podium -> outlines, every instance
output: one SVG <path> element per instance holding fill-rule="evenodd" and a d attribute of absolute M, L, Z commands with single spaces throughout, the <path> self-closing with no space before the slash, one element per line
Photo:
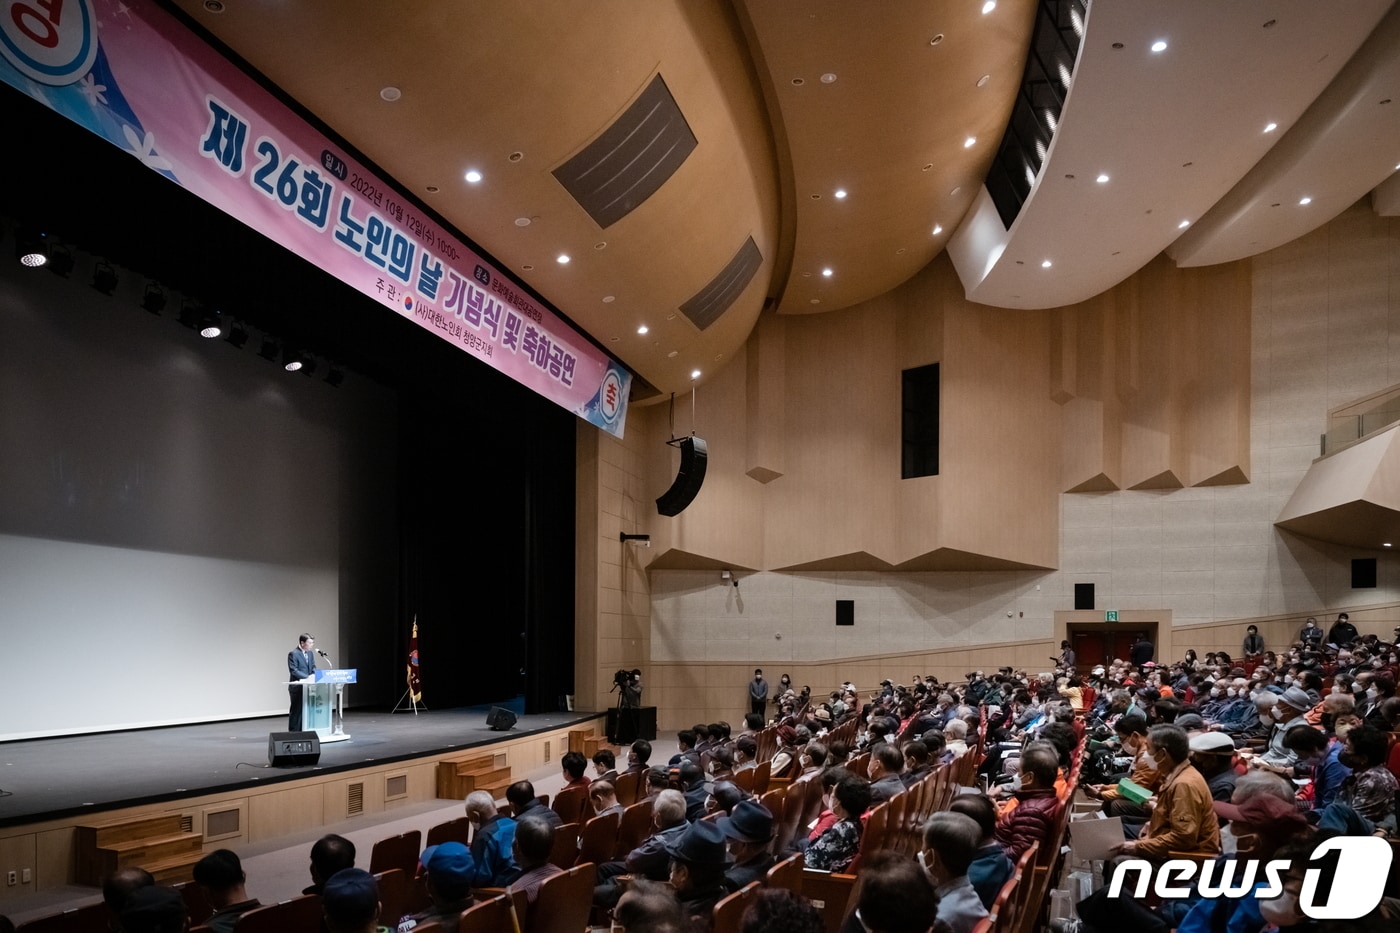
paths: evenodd
<path fill-rule="evenodd" d="M 315 671 L 313 679 L 289 682 L 289 686 L 302 686 L 302 730 L 316 732 L 322 744 L 349 740 L 351 736 L 344 731 L 343 717 L 345 685 L 357 682 L 357 669 L 320 669 Z"/>

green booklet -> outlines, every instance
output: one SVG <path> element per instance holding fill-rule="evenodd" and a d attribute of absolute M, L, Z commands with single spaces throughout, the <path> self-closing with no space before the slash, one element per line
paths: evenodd
<path fill-rule="evenodd" d="M 1141 804 L 1152 796 L 1152 791 L 1125 777 L 1120 780 L 1117 786 L 1120 795 L 1131 802 Z"/>

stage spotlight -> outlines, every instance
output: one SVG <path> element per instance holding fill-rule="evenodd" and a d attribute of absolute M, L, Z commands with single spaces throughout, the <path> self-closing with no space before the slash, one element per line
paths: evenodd
<path fill-rule="evenodd" d="M 37 268 L 45 265 L 48 261 L 48 243 L 46 234 L 21 229 L 17 231 L 16 238 L 15 255 L 17 260 L 26 267 Z"/>
<path fill-rule="evenodd" d="M 60 244 L 54 243 L 50 245 L 48 256 L 48 267 L 53 273 L 62 277 L 68 277 L 74 266 L 75 260 L 70 250 Z"/>
<path fill-rule="evenodd" d="M 281 355 L 281 345 L 275 340 L 264 336 L 257 354 L 262 358 L 269 361 L 277 361 Z"/>
<path fill-rule="evenodd" d="M 341 369 L 331 366 L 327 373 L 324 381 L 332 387 L 336 388 L 340 387 L 344 379 L 344 374 Z"/>
<path fill-rule="evenodd" d="M 154 282 L 148 282 L 145 287 L 141 304 L 143 309 L 154 315 L 159 315 L 167 303 L 167 297 L 163 289 Z"/>
<path fill-rule="evenodd" d="M 187 300 L 182 303 L 181 309 L 178 315 L 178 320 L 181 325 L 191 329 L 195 329 L 201 325 L 202 315 L 198 306 L 192 301 Z"/>
<path fill-rule="evenodd" d="M 201 337 L 208 339 L 216 338 L 222 335 L 224 328 L 218 311 L 210 309 L 204 312 L 199 322 L 199 332 Z"/>
<path fill-rule="evenodd" d="M 285 370 L 291 372 L 296 372 L 302 369 L 306 363 L 306 359 L 305 355 L 298 351 L 289 348 L 284 351 L 283 356 L 283 365 Z"/>
<path fill-rule="evenodd" d="M 92 287 L 98 291 L 109 296 L 113 294 L 118 284 L 119 278 L 114 268 L 104 260 L 99 260 L 93 272 Z"/>
<path fill-rule="evenodd" d="M 243 325 L 235 322 L 229 326 L 226 339 L 229 343 L 237 349 L 243 349 L 249 338 L 249 334 Z"/>

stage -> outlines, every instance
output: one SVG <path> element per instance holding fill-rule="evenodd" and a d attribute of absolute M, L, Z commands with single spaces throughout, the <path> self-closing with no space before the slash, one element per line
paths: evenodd
<path fill-rule="evenodd" d="M 570 712 L 522 715 L 510 731 L 491 731 L 485 723 L 488 706 L 411 714 L 350 710 L 345 715 L 345 729 L 351 740 L 323 744 L 318 765 L 298 768 L 267 768 L 268 733 L 286 730 L 286 716 L 195 725 L 10 742 L 0 746 L 0 828 L 16 825 L 258 786 L 455 751 L 588 722 L 601 714 Z"/>

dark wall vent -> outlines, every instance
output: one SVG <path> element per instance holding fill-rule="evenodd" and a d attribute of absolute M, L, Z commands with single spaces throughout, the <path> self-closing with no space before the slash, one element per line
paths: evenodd
<path fill-rule="evenodd" d="M 552 173 L 601 228 L 607 228 L 639 206 L 666 182 L 696 147 L 697 141 L 659 73 L 633 104 L 593 142 Z"/>
<path fill-rule="evenodd" d="M 762 257 L 753 239 L 749 237 L 722 271 L 694 296 L 679 308 L 698 329 L 704 330 L 722 315 L 745 289 L 756 273 L 762 262 Z"/>

